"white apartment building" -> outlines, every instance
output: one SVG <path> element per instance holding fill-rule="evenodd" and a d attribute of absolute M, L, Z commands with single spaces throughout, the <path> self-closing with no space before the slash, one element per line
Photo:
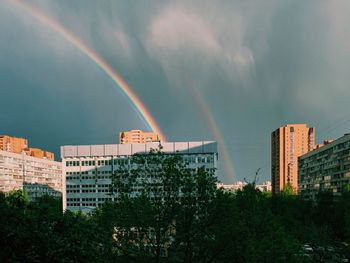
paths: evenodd
<path fill-rule="evenodd" d="M 60 162 L 28 156 L 24 153 L 20 154 L 4 151 L 0 151 L 0 191 L 7 193 L 13 190 L 25 189 L 32 201 L 46 194 L 57 197 L 62 197 L 62 187 L 63 183 L 62 178 L 62 166 Z"/>
<path fill-rule="evenodd" d="M 247 184 L 247 182 L 237 181 L 239 182 L 233 183 L 235 184 L 230 184 L 218 183 L 217 185 L 217 189 L 223 189 L 224 191 L 231 192 L 233 193 L 238 191 L 239 190 L 243 190 L 243 189 Z M 262 192 L 271 192 L 272 190 L 272 186 L 271 181 L 267 181 L 260 184 L 256 184 L 255 187 L 257 189 L 261 191 Z"/>
<path fill-rule="evenodd" d="M 256 189 L 260 190 L 262 192 L 271 192 L 272 190 L 272 185 L 271 181 L 266 181 L 260 184 L 256 184 Z"/>
<path fill-rule="evenodd" d="M 239 190 L 241 190 L 248 184 L 245 182 L 239 181 L 232 184 L 227 184 L 221 183 L 217 183 L 217 189 L 223 189 L 225 191 L 234 193 L 235 192 Z"/>
<path fill-rule="evenodd" d="M 151 149 L 158 149 L 160 144 L 155 142 L 151 143 L 124 144 L 100 145 L 61 146 L 61 155 L 63 167 L 64 188 L 63 191 L 63 209 L 66 210 L 88 212 L 107 201 L 114 201 L 114 197 L 110 194 L 111 179 L 112 173 L 122 165 L 130 168 L 130 156 L 137 153 L 149 153 Z M 217 143 L 213 141 L 202 141 L 198 142 L 167 142 L 161 143 L 162 151 L 167 154 L 181 154 L 192 170 L 203 166 L 207 169 L 214 169 L 216 174 L 218 156 L 217 147 Z"/>

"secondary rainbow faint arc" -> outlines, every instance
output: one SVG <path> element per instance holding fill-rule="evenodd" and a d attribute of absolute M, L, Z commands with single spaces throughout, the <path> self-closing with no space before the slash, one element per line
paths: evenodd
<path fill-rule="evenodd" d="M 209 109 L 207 104 L 204 99 L 202 94 L 195 87 L 193 88 L 192 89 L 193 93 L 198 105 L 199 105 L 209 124 L 211 130 L 219 146 L 222 150 L 223 155 L 222 156 L 225 168 L 226 171 L 229 177 L 235 181 L 236 181 L 236 178 L 234 170 L 233 165 L 229 158 L 229 153 L 227 149 L 226 145 L 216 122 L 212 114 Z"/>
<path fill-rule="evenodd" d="M 165 141 L 167 140 L 165 136 L 152 116 L 146 107 L 128 85 L 117 72 L 115 72 L 111 66 L 99 56 L 90 48 L 79 38 L 52 18 L 47 15 L 40 10 L 22 1 L 18 0 L 9 0 L 8 2 L 13 5 L 29 13 L 39 21 L 60 34 L 67 40 L 71 43 L 98 65 L 112 80 L 123 92 L 140 113 L 152 130 L 158 134 L 161 141 Z"/>

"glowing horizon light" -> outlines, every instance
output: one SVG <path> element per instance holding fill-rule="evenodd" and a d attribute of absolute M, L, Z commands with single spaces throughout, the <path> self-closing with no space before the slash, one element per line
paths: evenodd
<path fill-rule="evenodd" d="M 126 96 L 129 100 L 131 104 L 135 107 L 152 130 L 154 132 L 158 134 L 161 141 L 167 141 L 167 140 L 161 129 L 159 127 L 155 120 L 146 107 L 129 86 L 122 78 L 106 61 L 97 54 L 90 48 L 78 37 L 71 32 L 62 25 L 55 20 L 44 13 L 39 9 L 30 5 L 20 0 L 9 0 L 8 3 L 28 13 L 40 22 L 58 33 L 77 48 L 84 54 L 92 60 L 101 70 L 107 74 L 116 85 Z"/>

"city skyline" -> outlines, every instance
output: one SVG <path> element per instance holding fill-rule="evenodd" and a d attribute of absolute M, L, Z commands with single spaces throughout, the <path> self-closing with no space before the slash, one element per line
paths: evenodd
<path fill-rule="evenodd" d="M 72 3 L 68 1 L 36 1 L 27 2 L 68 29 L 109 64 L 135 92 L 170 141 L 197 140 L 217 140 L 218 136 L 226 147 L 229 161 L 234 168 L 235 178 L 220 171 L 220 180 L 227 182 L 253 178 L 257 168 L 264 167 L 260 174 L 261 182 L 270 178 L 270 133 L 277 128 L 289 123 L 304 123 L 317 128 L 316 144 L 325 139 L 335 139 L 348 132 L 350 118 L 347 111 L 350 77 L 346 71 L 350 64 L 349 34 L 346 27 L 350 22 L 347 11 L 350 5 L 347 1 L 320 3 L 316 1 L 275 1 L 243 3 L 239 1 L 225 2 L 180 1 L 175 3 L 170 1 L 139 3 L 88 1 Z M 117 143 L 116 135 L 119 131 L 134 129 L 147 130 L 151 128 L 130 101 L 108 76 L 69 41 L 36 18 L 7 1 L 0 2 L 0 84 L 2 91 L 0 102 L 1 133 L 28 138 L 34 145 L 55 152 L 57 157 L 61 145 Z M 206 111 L 195 95 L 198 91 L 204 99 Z M 219 151 L 220 169 L 224 169 L 222 151 Z"/>

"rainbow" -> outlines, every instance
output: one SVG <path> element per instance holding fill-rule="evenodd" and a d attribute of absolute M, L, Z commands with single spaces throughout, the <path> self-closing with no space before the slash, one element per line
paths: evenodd
<path fill-rule="evenodd" d="M 205 116 L 208 121 L 208 123 L 213 134 L 218 144 L 219 148 L 221 148 L 222 156 L 224 162 L 224 166 L 228 177 L 234 181 L 236 181 L 237 178 L 236 178 L 232 162 L 230 161 L 228 149 L 227 148 L 222 135 L 214 118 L 209 109 L 207 104 L 204 99 L 201 93 L 194 87 L 192 90 L 195 98 L 202 112 Z"/>
<path fill-rule="evenodd" d="M 131 103 L 141 115 L 151 129 L 158 134 L 161 141 L 165 141 L 167 140 L 161 129 L 159 127 L 155 120 L 146 107 L 129 86 L 122 78 L 111 66 L 91 49 L 87 45 L 83 43 L 81 39 L 76 36 L 71 32 L 52 18 L 48 16 L 39 9 L 34 7 L 29 4 L 19 0 L 9 0 L 8 3 L 24 11 L 37 19 L 37 20 L 53 30 L 58 33 L 82 52 L 84 54 L 88 57 L 107 75 L 126 96 L 130 101 Z"/>
<path fill-rule="evenodd" d="M 20 0 L 8 0 L 8 3 L 29 14 L 45 25 L 61 35 L 64 38 L 72 44 L 95 63 L 116 85 L 126 96 L 136 110 L 142 117 L 142 118 L 151 129 L 158 134 L 162 141 L 166 141 L 167 139 L 149 111 L 146 107 L 129 86 L 115 70 L 102 58 L 98 55 L 90 48 L 82 42 L 82 40 L 55 20 L 44 13 L 39 9 L 31 5 Z M 232 163 L 229 158 L 228 150 L 215 120 L 203 98 L 202 94 L 193 87 L 194 96 L 203 113 L 207 119 L 212 132 L 223 154 L 224 165 L 228 176 L 235 181 L 236 178 Z"/>

